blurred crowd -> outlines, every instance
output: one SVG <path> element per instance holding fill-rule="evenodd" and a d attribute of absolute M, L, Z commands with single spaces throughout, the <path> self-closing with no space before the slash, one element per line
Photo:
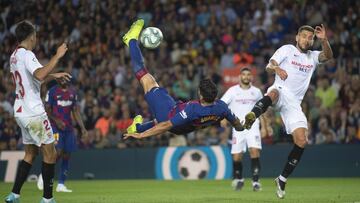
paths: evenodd
<path fill-rule="evenodd" d="M 335 59 L 318 67 L 302 105 L 309 122 L 309 144 L 360 143 L 360 83 L 359 79 L 360 61 L 360 1 L 320 0 L 309 1 L 305 0 L 269 0 L 255 1 L 249 0 L 237 1 L 145 0 L 141 1 L 91 0 L 1 0 L 0 8 L 0 150 L 7 149 L 13 150 L 22 148 L 21 133 L 12 115 L 12 104 L 14 100 L 14 88 L 9 71 L 9 57 L 17 45 L 13 34 L 18 22 L 27 18 L 36 25 L 38 32 L 38 44 L 34 52 L 42 64 L 46 64 L 62 42 L 66 40 L 69 44 L 68 52 L 58 65 L 59 69 L 70 73 L 73 77 L 72 84 L 78 92 L 79 104 L 85 125 L 89 132 L 89 137 L 79 137 L 79 149 L 119 147 L 120 148 L 139 147 L 228 144 L 232 131 L 228 128 L 215 127 L 180 136 L 169 134 L 154 137 L 143 140 L 123 140 L 122 135 L 136 114 L 142 114 L 146 120 L 152 119 L 140 85 L 132 73 L 128 51 L 121 40 L 121 35 L 125 33 L 135 18 L 143 18 L 147 26 L 156 26 L 162 30 L 165 38 L 159 49 L 153 50 L 143 49 L 146 65 L 162 87 L 166 87 L 171 95 L 178 99 L 186 101 L 197 98 L 197 86 L 200 78 L 209 77 L 218 85 L 221 95 L 225 92 L 223 70 L 244 65 L 251 67 L 254 73 L 254 85 L 265 91 L 274 82 L 274 76 L 267 73 L 265 67 L 269 59 L 276 49 L 285 44 L 294 44 L 297 30 L 303 24 L 314 26 L 322 23 L 326 26 L 328 38 L 332 47 Z M 273 133 L 262 133 L 264 144 L 289 142 L 292 138 L 285 133 L 279 113 L 269 109 Z M 314 49 L 321 49 L 318 42 L 314 42 Z"/>

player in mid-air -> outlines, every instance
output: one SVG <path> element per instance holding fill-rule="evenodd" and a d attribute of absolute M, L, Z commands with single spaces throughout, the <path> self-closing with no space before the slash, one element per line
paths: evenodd
<path fill-rule="evenodd" d="M 199 100 L 182 103 L 176 102 L 167 92 L 165 88 L 161 88 L 151 74 L 149 74 L 145 66 L 141 52 L 137 40 L 144 24 L 144 20 L 140 19 L 133 23 L 133 24 L 128 32 L 124 35 L 123 40 L 125 44 L 129 47 L 131 60 L 132 60 L 132 68 L 137 78 L 140 82 L 145 93 L 145 98 L 155 118 L 155 120 L 146 123 L 142 123 L 142 117 L 138 116 L 135 118 L 133 123 L 128 129 L 128 133 L 123 136 L 126 138 L 131 137 L 138 138 L 138 139 L 164 133 L 164 132 L 169 131 L 175 134 L 185 134 L 193 131 L 197 129 L 204 128 L 208 126 L 219 124 L 222 119 L 227 119 L 235 129 L 241 131 L 243 128 L 239 120 L 231 111 L 223 101 L 216 99 L 217 95 L 217 87 L 211 80 L 205 79 L 200 82 L 198 90 Z"/>
<path fill-rule="evenodd" d="M 45 100 L 46 104 L 46 110 L 50 119 L 54 134 L 57 141 L 56 147 L 58 155 L 58 160 L 62 159 L 61 160 L 61 164 L 58 184 L 56 188 L 56 192 L 73 192 L 69 189 L 64 184 L 68 174 L 69 168 L 69 161 L 71 153 L 77 150 L 76 142 L 76 138 L 72 124 L 72 118 L 74 118 L 79 126 L 81 130 L 82 136 L 87 136 L 87 131 L 82 121 L 79 109 L 77 102 L 77 95 L 75 89 L 71 87 L 69 83 L 65 81 L 56 81 L 59 83 L 48 90 Z M 43 180 L 41 174 L 39 177 L 37 186 L 41 191 L 43 188 Z"/>
<path fill-rule="evenodd" d="M 55 168 L 56 156 L 56 150 L 54 144 L 54 138 L 51 126 L 40 96 L 40 89 L 41 83 L 53 79 L 70 80 L 70 75 L 66 73 L 55 73 L 51 74 L 59 60 L 63 57 L 67 50 L 66 44 L 62 44 L 57 50 L 56 54 L 52 57 L 47 65 L 41 65 L 32 51 L 36 45 L 36 33 L 35 26 L 28 21 L 23 21 L 18 23 L 15 32 L 16 37 L 19 44 L 15 51 L 12 54 L 10 58 L 10 69 L 15 85 L 16 98 L 14 104 L 14 115 L 17 123 L 21 129 L 23 142 L 25 146 L 25 156 L 19 165 L 14 185 L 11 193 L 5 199 L 5 203 L 15 203 L 20 202 L 20 191 L 30 171 L 32 164 L 40 149 L 43 153 L 42 172 L 44 179 L 44 189 L 42 203 L 54 203 L 53 192 L 53 180 Z"/>
<path fill-rule="evenodd" d="M 252 183 L 253 191 L 261 191 L 261 185 L 259 181 L 260 169 L 260 158 L 261 144 L 260 121 L 262 129 L 271 129 L 268 124 L 266 117 L 262 115 L 253 125 L 249 130 L 245 130 L 240 132 L 233 130 L 232 135 L 232 143 L 231 152 L 233 160 L 233 178 L 232 185 L 235 190 L 240 190 L 244 185 L 244 179 L 242 175 L 242 161 L 243 153 L 245 153 L 248 147 L 251 160 Z M 246 114 L 250 111 L 257 101 L 263 97 L 261 90 L 251 84 L 252 78 L 252 74 L 248 66 L 241 69 L 239 77 L 239 84 L 230 87 L 225 93 L 221 99 L 225 102 L 238 118 L 244 119 Z"/>
<path fill-rule="evenodd" d="M 312 27 L 307 25 L 301 26 L 298 30 L 296 37 L 296 46 L 289 44 L 279 48 L 270 59 L 269 63 L 266 67 L 267 71 L 275 72 L 275 81 L 273 85 L 268 88 L 266 96 L 257 102 L 250 113 L 245 116 L 245 122 L 244 127 L 248 129 L 261 114 L 265 112 L 270 105 L 274 105 L 279 111 L 288 134 L 292 134 L 294 143 L 293 149 L 288 156 L 288 160 L 281 174 L 275 180 L 277 187 L 276 195 L 280 198 L 284 198 L 285 194 L 285 185 L 289 176 L 293 171 L 300 160 L 307 142 L 307 130 L 308 126 L 306 117 L 302 111 L 301 104 L 303 98 L 308 88 L 312 76 L 318 64 L 323 63 L 333 58 L 333 54 L 329 43 L 327 39 L 325 27 L 322 23 L 321 26 Z M 321 41 L 322 51 L 311 51 L 315 36 Z"/>

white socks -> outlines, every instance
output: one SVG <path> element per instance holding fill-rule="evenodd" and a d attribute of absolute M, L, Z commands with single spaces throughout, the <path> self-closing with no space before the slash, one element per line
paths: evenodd
<path fill-rule="evenodd" d="M 280 174 L 279 178 L 282 182 L 286 182 L 287 180 L 287 178 L 286 178 L 281 175 Z"/>

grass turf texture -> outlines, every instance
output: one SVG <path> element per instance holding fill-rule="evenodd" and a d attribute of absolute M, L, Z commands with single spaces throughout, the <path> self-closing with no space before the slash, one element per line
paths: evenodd
<path fill-rule="evenodd" d="M 287 193 L 285 199 L 281 200 L 276 197 L 275 192 L 275 185 L 273 179 L 261 179 L 263 190 L 259 192 L 252 192 L 251 180 L 248 178 L 242 191 L 233 191 L 231 187 L 231 180 L 214 181 L 210 180 L 198 181 L 167 181 L 145 180 L 100 180 L 78 181 L 68 181 L 67 186 L 75 192 L 71 193 L 60 193 L 54 192 L 57 203 L 117 203 L 134 202 L 159 203 L 202 202 L 210 203 L 215 202 L 304 202 L 360 202 L 360 178 L 290 178 L 286 190 Z M 36 184 L 26 182 L 22 190 L 21 197 L 21 203 L 35 203 L 41 200 L 42 192 L 37 189 Z M 11 189 L 12 184 L 0 182 L 0 189 L 1 198 L 5 197 Z M 56 184 L 53 185 L 55 190 Z"/>

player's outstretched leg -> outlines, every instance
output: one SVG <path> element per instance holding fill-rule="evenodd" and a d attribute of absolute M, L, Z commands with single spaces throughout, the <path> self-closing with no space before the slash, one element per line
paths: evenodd
<path fill-rule="evenodd" d="M 246 113 L 244 127 L 246 129 L 250 129 L 252 125 L 259 116 L 265 112 L 266 112 L 267 108 L 272 105 L 273 102 L 277 100 L 279 94 L 277 90 L 275 89 L 274 89 L 268 93 L 268 94 L 258 101 L 256 103 L 252 110 L 247 115 Z"/>
<path fill-rule="evenodd" d="M 147 68 L 146 70 L 142 54 L 137 41 L 139 37 L 141 31 L 144 25 L 144 20 L 140 19 L 136 21 L 132 24 L 132 25 L 128 32 L 123 36 L 123 42 L 129 47 L 131 60 L 132 64 L 132 68 L 135 75 L 138 80 L 141 81 L 142 77 L 148 73 Z"/>
<path fill-rule="evenodd" d="M 140 82 L 146 94 L 148 92 L 155 87 L 159 87 L 159 86 L 156 81 L 152 75 L 148 73 L 147 69 L 146 69 L 142 54 L 138 44 L 137 40 L 144 25 L 144 21 L 142 19 L 138 19 L 140 20 L 135 21 L 128 32 L 124 35 L 123 40 L 123 41 L 129 48 L 133 71 L 136 77 Z"/>
<path fill-rule="evenodd" d="M 146 69 L 143 57 L 137 41 L 144 25 L 144 20 L 140 19 L 133 23 L 129 31 L 125 34 L 123 38 L 123 42 L 129 47 L 131 61 L 132 63 L 132 68 L 135 75 L 141 84 L 145 93 L 145 94 L 154 88 L 159 86 L 158 84 L 152 75 L 148 73 L 148 70 Z M 143 118 L 140 116 L 136 116 L 132 124 L 128 127 L 127 132 L 130 133 L 136 133 L 143 132 L 151 128 L 155 125 L 155 121 L 150 121 L 143 124 Z"/>

